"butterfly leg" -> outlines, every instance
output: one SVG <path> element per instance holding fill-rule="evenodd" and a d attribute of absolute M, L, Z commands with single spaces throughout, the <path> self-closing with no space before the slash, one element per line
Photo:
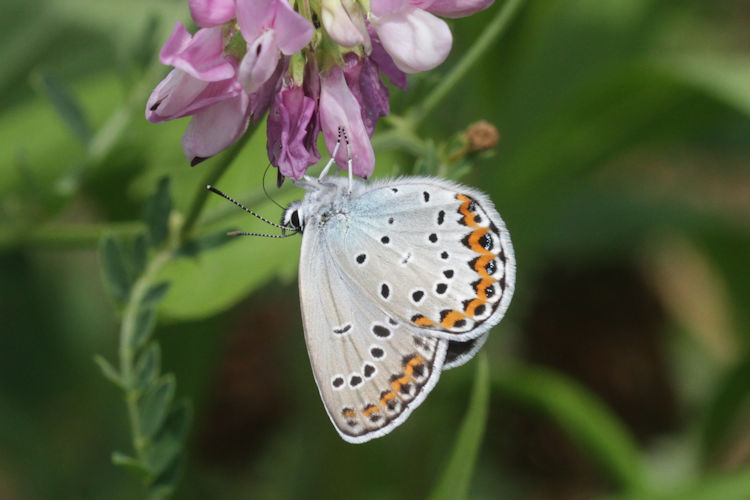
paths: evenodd
<path fill-rule="evenodd" d="M 353 163 L 350 145 L 349 139 L 345 129 L 341 128 L 339 129 L 340 135 L 343 133 L 343 135 L 346 147 L 347 157 L 347 165 L 349 184 L 348 192 L 351 194 L 353 185 Z"/>
<path fill-rule="evenodd" d="M 338 127 L 338 136 L 336 144 L 330 158 L 319 176 L 318 180 L 321 181 L 328 173 L 334 162 L 339 149 L 341 144 L 341 140 L 343 131 L 343 127 Z"/>

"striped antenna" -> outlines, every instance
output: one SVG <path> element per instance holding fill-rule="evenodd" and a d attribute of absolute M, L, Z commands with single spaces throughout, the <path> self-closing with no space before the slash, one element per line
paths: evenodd
<path fill-rule="evenodd" d="M 293 227 L 289 227 L 277 224 L 269 220 L 249 209 L 223 192 L 211 185 L 207 185 L 206 189 L 226 199 L 234 204 L 238 207 L 254 216 L 264 222 L 272 226 L 280 229 L 284 231 L 292 231 L 294 235 L 297 231 Z M 234 232 L 234 231 L 227 234 L 231 236 L 244 235 L 252 235 L 272 237 L 286 237 L 292 235 L 269 235 L 257 233 L 248 233 Z"/>

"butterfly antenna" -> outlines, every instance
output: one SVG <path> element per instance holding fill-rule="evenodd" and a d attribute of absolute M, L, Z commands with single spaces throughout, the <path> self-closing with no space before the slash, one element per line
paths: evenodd
<path fill-rule="evenodd" d="M 207 190 L 219 195 L 228 200 L 240 208 L 254 216 L 264 222 L 270 225 L 283 230 L 287 230 L 294 231 L 294 228 L 281 225 L 273 222 L 263 217 L 251 210 L 246 207 L 223 192 L 214 187 L 210 185 L 206 185 Z"/>
<path fill-rule="evenodd" d="M 263 191 L 267 198 L 271 201 L 277 206 L 283 210 L 284 210 L 288 207 L 283 206 L 274 200 L 269 193 L 266 188 L 265 181 L 266 175 L 271 166 L 270 162 L 264 171 L 262 179 L 262 185 Z"/>
<path fill-rule="evenodd" d="M 275 235 L 263 233 L 257 233 L 234 231 L 226 232 L 227 236 L 257 236 L 271 238 L 285 238 L 296 235 L 299 232 L 295 230 L 293 232 L 281 234 L 282 235 Z"/>
<path fill-rule="evenodd" d="M 321 180 L 327 175 L 335 160 L 337 154 L 340 147 L 342 137 L 342 133 L 344 133 L 343 127 L 339 126 L 338 129 L 338 135 L 336 144 L 329 160 L 320 174 L 318 179 Z"/>

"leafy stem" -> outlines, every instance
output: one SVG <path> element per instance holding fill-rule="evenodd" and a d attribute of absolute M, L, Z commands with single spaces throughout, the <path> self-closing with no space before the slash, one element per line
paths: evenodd
<path fill-rule="evenodd" d="M 125 393 L 125 399 L 132 431 L 133 445 L 139 456 L 143 454 L 146 442 L 141 429 L 141 423 L 137 403 L 143 391 L 137 387 L 134 367 L 138 343 L 136 338 L 140 333 L 138 325 L 144 299 L 149 290 L 154 284 L 159 271 L 170 261 L 174 254 L 174 248 L 169 247 L 156 253 L 147 266 L 143 274 L 137 279 L 133 285 L 129 299 L 125 306 L 121 324 L 119 349 L 120 371 Z"/>
<path fill-rule="evenodd" d="M 96 360 L 105 375 L 123 390 L 131 432 L 134 456 L 116 451 L 113 455 L 114 463 L 132 470 L 144 479 L 151 498 L 162 498 L 170 496 L 176 483 L 182 455 L 182 442 L 189 426 L 190 412 L 188 403 L 174 401 L 176 383 L 173 374 L 161 374 L 161 356 L 159 344 L 151 338 L 156 321 L 157 304 L 169 290 L 169 282 L 157 282 L 161 270 L 173 259 L 189 255 L 223 244 L 229 240 L 224 234 L 193 237 L 193 230 L 205 206 L 206 192 L 203 185 L 191 203 L 188 215 L 184 222 L 180 215 L 173 212 L 169 178 L 160 179 L 155 193 L 148 201 L 145 213 L 144 229 L 130 238 L 107 236 L 102 239 L 100 251 L 105 282 L 114 299 L 122 306 L 119 346 L 119 370 L 99 356 Z M 207 183 L 214 183 L 225 173 L 248 139 L 246 138 L 217 159 L 205 178 Z"/>

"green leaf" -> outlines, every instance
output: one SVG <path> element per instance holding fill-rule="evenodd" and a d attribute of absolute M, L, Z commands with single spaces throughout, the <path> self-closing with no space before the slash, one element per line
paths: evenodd
<path fill-rule="evenodd" d="M 114 464 L 129 470 L 141 478 L 144 482 L 150 480 L 152 474 L 147 465 L 141 461 L 137 459 L 118 451 L 112 453 L 111 459 Z"/>
<path fill-rule="evenodd" d="M 140 307 L 136 313 L 135 328 L 131 341 L 133 350 L 138 350 L 149 338 L 156 324 L 156 314 L 153 308 L 145 307 Z"/>
<path fill-rule="evenodd" d="M 138 400 L 138 407 L 141 426 L 141 437 L 149 439 L 153 437 L 161 428 L 169 412 L 170 406 L 174 397 L 175 389 L 175 382 L 173 374 L 167 374 L 159 379 L 155 384 L 148 388 Z"/>
<path fill-rule="evenodd" d="M 538 367 L 519 367 L 507 368 L 493 378 L 493 388 L 500 396 L 528 406 L 539 413 L 547 415 L 553 421 L 585 452 L 591 455 L 604 471 L 622 489 L 628 492 L 640 492 L 645 483 L 644 471 L 640 459 L 637 446 L 632 437 L 621 423 L 603 403 L 579 384 L 553 371 Z"/>
<path fill-rule="evenodd" d="M 32 82 L 36 88 L 48 98 L 54 107 L 58 114 L 80 142 L 87 145 L 90 141 L 92 136 L 91 128 L 81 107 L 73 95 L 60 80 L 50 74 L 42 73 L 35 73 L 32 77 Z"/>
<path fill-rule="evenodd" d="M 182 464 L 184 460 L 183 455 L 178 455 L 174 461 L 157 477 L 152 480 L 149 490 L 149 499 L 162 499 L 171 497 L 175 487 L 179 479 L 180 473 L 182 469 Z"/>
<path fill-rule="evenodd" d="M 138 233 L 131 243 L 131 256 L 133 275 L 136 276 L 140 276 L 144 271 L 146 267 L 147 261 L 148 242 L 145 233 Z"/>
<path fill-rule="evenodd" d="M 110 293 L 116 300 L 124 302 L 128 298 L 132 284 L 132 281 L 120 242 L 112 236 L 106 236 L 100 241 L 99 250 L 100 259 L 105 285 Z"/>
<path fill-rule="evenodd" d="M 112 364 L 100 355 L 94 355 L 94 361 L 99 367 L 104 377 L 113 383 L 120 388 L 124 388 L 125 386 L 120 374 Z"/>
<path fill-rule="evenodd" d="M 141 301 L 141 307 L 148 308 L 152 308 L 165 296 L 168 291 L 170 286 L 169 282 L 164 281 L 150 287 L 144 295 Z"/>
<path fill-rule="evenodd" d="M 228 232 L 236 230 L 228 228 L 228 229 L 196 237 L 184 243 L 179 249 L 176 254 L 183 257 L 193 257 L 202 252 L 220 247 L 230 242 L 240 239 L 236 237 L 228 236 Z"/>
<path fill-rule="evenodd" d="M 134 367 L 134 389 L 142 390 L 153 384 L 154 380 L 158 377 L 160 369 L 160 347 L 156 342 L 152 342 L 138 357 Z"/>
<path fill-rule="evenodd" d="M 153 247 L 157 247 L 161 245 L 167 237 L 169 228 L 169 217 L 172 207 L 172 203 L 170 191 L 170 181 L 169 177 L 165 176 L 159 179 L 156 192 L 148 201 L 145 213 L 145 221 L 148 229 L 150 242 Z"/>
<path fill-rule="evenodd" d="M 470 484 L 484 433 L 487 419 L 490 395 L 489 372 L 489 367 L 486 354 L 482 353 L 478 358 L 477 363 L 476 376 L 472 390 L 468 409 L 458 432 L 454 446 L 447 464 L 440 475 L 440 479 L 433 489 L 430 496 L 430 500 L 448 500 L 468 498 Z"/>
<path fill-rule="evenodd" d="M 189 404 L 185 401 L 181 401 L 171 409 L 161 429 L 153 440 L 146 452 L 146 461 L 154 475 L 158 475 L 168 470 L 173 463 L 177 460 L 183 447 L 183 442 L 191 421 L 191 410 Z"/>

